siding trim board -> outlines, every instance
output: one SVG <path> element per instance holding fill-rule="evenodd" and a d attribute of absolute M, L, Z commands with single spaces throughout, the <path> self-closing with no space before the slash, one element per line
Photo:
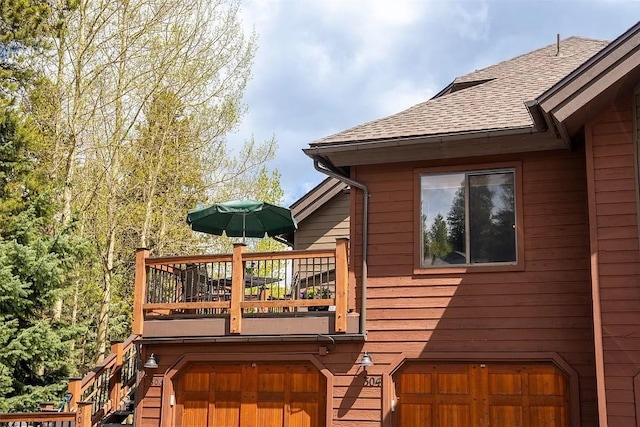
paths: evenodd
<path fill-rule="evenodd" d="M 595 172 L 594 174 L 593 130 L 591 125 L 587 124 L 585 128 L 587 191 L 589 220 L 590 242 L 590 251 L 591 285 L 592 297 L 595 357 L 596 379 L 596 384 L 598 408 L 599 422 L 600 427 L 608 427 L 604 363 L 604 355 L 602 325 L 602 314 L 600 293 L 598 243 L 598 231 L 596 207 Z"/>
<path fill-rule="evenodd" d="M 430 352 L 421 354 L 418 358 L 407 358 L 403 352 L 390 364 L 385 376 L 383 375 L 382 407 L 383 427 L 389 427 L 393 426 L 392 419 L 393 406 L 392 401 L 396 399 L 394 376 L 399 373 L 404 365 L 410 363 L 430 362 L 463 363 L 481 363 L 485 362 L 524 363 L 528 362 L 537 363 L 551 363 L 563 372 L 568 378 L 570 398 L 571 418 L 571 427 L 581 427 L 580 415 L 579 374 L 562 356 L 555 352 L 515 352 L 511 353 L 497 352 Z"/>
<path fill-rule="evenodd" d="M 634 378 L 633 380 L 634 394 L 635 399 L 636 421 L 636 427 L 640 427 L 640 372 L 638 372 Z"/>
<path fill-rule="evenodd" d="M 258 353 L 186 353 L 165 371 L 162 377 L 162 406 L 160 416 L 160 427 L 171 427 L 175 421 L 175 406 L 171 404 L 172 398 L 175 400 L 176 386 L 174 382 L 179 378 L 180 374 L 186 371 L 191 364 L 202 362 L 249 362 L 253 361 L 260 362 L 311 362 L 325 378 L 326 382 L 325 411 L 326 426 L 331 427 L 333 423 L 333 403 L 334 376 L 313 353 L 293 353 L 289 354 L 275 353 Z"/>
<path fill-rule="evenodd" d="M 343 182 L 331 177 L 329 177 L 323 181 L 291 205 L 291 209 L 295 218 L 299 223 L 303 221 L 335 196 L 341 192 L 347 190 L 348 185 Z"/>
<path fill-rule="evenodd" d="M 632 104 L 633 136 L 633 140 L 635 179 L 636 213 L 637 213 L 636 217 L 638 233 L 640 236 L 640 136 L 639 132 L 640 120 L 640 83 L 634 89 Z M 639 407 L 640 405 L 640 400 L 637 400 Z M 637 240 L 640 247 L 640 239 Z"/>

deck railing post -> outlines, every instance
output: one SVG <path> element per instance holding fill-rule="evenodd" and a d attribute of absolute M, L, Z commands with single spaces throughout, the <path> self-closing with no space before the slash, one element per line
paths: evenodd
<path fill-rule="evenodd" d="M 347 333 L 347 315 L 348 293 L 348 247 L 349 239 L 345 238 L 336 238 L 336 282 L 335 303 L 336 307 L 335 316 L 335 330 L 339 333 Z"/>
<path fill-rule="evenodd" d="M 88 402 L 80 401 L 78 404 L 78 409 L 76 413 L 76 417 L 75 426 L 78 427 L 92 427 L 92 403 Z"/>
<path fill-rule="evenodd" d="M 77 403 L 82 399 L 81 395 L 82 389 L 82 377 L 73 377 L 69 378 L 67 391 L 71 394 L 71 398 L 68 404 L 68 411 L 73 412 L 77 407 Z"/>
<path fill-rule="evenodd" d="M 246 250 L 246 246 L 243 242 L 234 244 L 232 262 L 232 283 L 231 296 L 230 319 L 230 334 L 241 334 L 241 329 L 242 311 L 241 304 L 244 294 L 244 269 L 243 254 Z"/>
<path fill-rule="evenodd" d="M 146 259 L 149 255 L 149 250 L 145 248 L 138 248 L 136 252 L 135 282 L 133 312 L 132 333 L 138 335 L 142 335 L 143 331 L 143 323 L 144 319 L 143 306 L 146 294 Z"/>
<path fill-rule="evenodd" d="M 112 410 L 115 410 L 118 406 L 122 397 L 121 395 L 122 385 L 122 374 L 123 352 L 123 342 L 111 342 L 111 353 L 116 355 L 115 362 L 111 372 L 111 376 L 109 380 L 109 390 L 110 406 Z"/>

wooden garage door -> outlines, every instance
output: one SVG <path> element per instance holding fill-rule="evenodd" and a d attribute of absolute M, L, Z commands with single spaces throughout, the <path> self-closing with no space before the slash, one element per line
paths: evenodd
<path fill-rule="evenodd" d="M 570 411 L 567 378 L 552 364 L 495 364 L 441 363 L 435 364 L 411 363 L 396 375 L 396 393 L 398 397 L 398 426 L 432 427 L 457 426 L 500 427 L 564 427 L 570 425 Z"/>
<path fill-rule="evenodd" d="M 275 363 L 237 363 L 239 364 L 193 365 L 178 379 L 176 414 L 176 425 L 184 427 L 280 427 L 284 426 L 319 427 L 325 424 L 325 409 L 326 381 L 317 369 L 310 363 L 279 364 Z"/>

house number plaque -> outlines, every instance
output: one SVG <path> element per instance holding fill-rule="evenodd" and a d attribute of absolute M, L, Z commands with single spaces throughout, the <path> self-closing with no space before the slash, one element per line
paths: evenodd
<path fill-rule="evenodd" d="M 367 387 L 381 387 L 382 382 L 382 378 L 379 376 L 373 377 L 375 376 L 366 376 L 364 380 L 364 386 Z"/>

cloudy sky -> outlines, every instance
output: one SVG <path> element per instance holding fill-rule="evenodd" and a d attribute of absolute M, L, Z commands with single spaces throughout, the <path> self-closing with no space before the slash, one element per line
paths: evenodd
<path fill-rule="evenodd" d="M 624 0 L 465 0 L 243 0 L 242 25 L 258 34 L 258 49 L 253 68 L 253 76 L 244 98 L 248 111 L 238 132 L 230 136 L 231 143 L 237 144 L 253 135 L 258 140 L 266 140 L 275 135 L 279 145 L 277 157 L 270 165 L 281 172 L 286 205 L 290 204 L 326 177 L 314 170 L 312 160 L 301 152 L 312 141 L 365 122 L 392 114 L 428 99 L 458 76 L 555 42 L 557 32 L 564 38 L 574 35 L 597 39 L 612 40 L 640 20 L 640 1 Z"/>

